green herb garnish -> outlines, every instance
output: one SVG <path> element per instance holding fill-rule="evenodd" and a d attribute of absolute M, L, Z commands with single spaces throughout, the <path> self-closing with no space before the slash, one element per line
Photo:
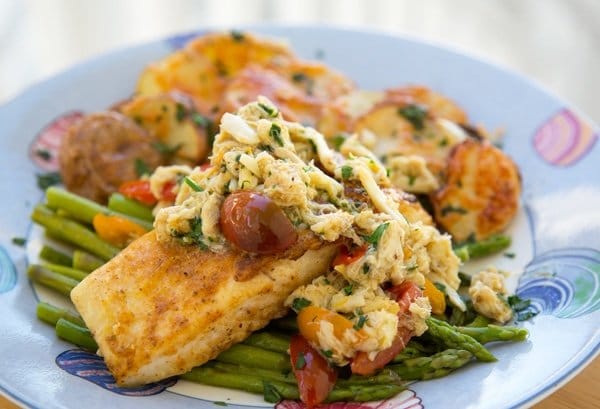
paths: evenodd
<path fill-rule="evenodd" d="M 375 247 L 377 247 L 378 243 L 380 240 L 383 234 L 390 224 L 386 222 L 379 225 L 376 229 L 371 235 L 366 238 L 366 241 L 371 244 Z"/>
<path fill-rule="evenodd" d="M 343 134 L 338 134 L 331 138 L 331 140 L 332 144 L 335 150 L 339 151 L 341 147 L 346 140 L 347 139 L 347 135 Z"/>
<path fill-rule="evenodd" d="M 297 356 L 297 359 L 295 365 L 295 369 L 299 370 L 303 368 L 306 364 L 306 362 L 304 354 L 301 352 L 299 352 Z"/>
<path fill-rule="evenodd" d="M 447 205 L 441 209 L 441 214 L 444 218 L 447 214 L 452 213 L 465 214 L 469 212 L 465 209 L 459 206 Z"/>
<path fill-rule="evenodd" d="M 509 252 L 505 252 L 504 255 L 505 257 L 510 258 L 515 258 L 516 254 L 515 256 L 515 253 Z"/>
<path fill-rule="evenodd" d="M 204 189 L 201 187 L 194 181 L 190 178 L 186 176 L 184 179 L 184 181 L 193 191 L 198 192 L 202 192 Z"/>
<path fill-rule="evenodd" d="M 228 406 L 226 402 L 220 401 L 213 401 L 213 404 L 219 406 Z"/>
<path fill-rule="evenodd" d="M 274 123 L 273 123 L 270 128 L 269 133 L 270 137 L 274 139 L 277 144 L 282 147 L 284 146 L 284 142 L 281 138 L 281 130 L 280 126 Z"/>
<path fill-rule="evenodd" d="M 353 327 L 355 330 L 359 330 L 363 327 L 366 322 L 368 318 L 366 315 L 359 315 L 359 317 L 358 322 L 355 323 Z"/>
<path fill-rule="evenodd" d="M 330 358 L 333 356 L 333 351 L 331 350 L 321 350 L 321 352 L 325 357 Z"/>
<path fill-rule="evenodd" d="M 342 179 L 344 180 L 348 180 L 353 174 L 353 169 L 351 166 L 345 165 L 343 167 L 342 165 L 341 171 Z"/>
<path fill-rule="evenodd" d="M 187 113 L 187 109 L 184 105 L 180 103 L 176 103 L 176 118 L 178 122 L 180 122 L 186 117 Z"/>
<path fill-rule="evenodd" d="M 353 292 L 353 284 L 349 284 L 349 285 L 343 288 L 343 291 L 346 296 L 348 296 L 352 294 Z"/>
<path fill-rule="evenodd" d="M 191 116 L 191 118 L 195 125 L 196 125 L 202 128 L 207 129 L 211 126 L 211 120 L 197 112 L 194 112 Z"/>
<path fill-rule="evenodd" d="M 262 103 L 258 103 L 258 106 L 267 113 L 269 117 L 276 117 L 278 113 L 278 111 L 274 108 L 268 105 Z"/>
<path fill-rule="evenodd" d="M 305 298 L 301 297 L 294 299 L 291 306 L 294 311 L 298 312 L 304 308 L 310 305 L 311 305 L 311 301 Z"/>
<path fill-rule="evenodd" d="M 145 175 L 149 175 L 151 174 L 151 170 L 149 166 L 141 159 L 140 158 L 136 158 L 134 162 L 134 166 L 136 174 L 139 178 Z"/>
<path fill-rule="evenodd" d="M 416 130 L 420 130 L 424 128 L 424 121 L 427 115 L 427 111 L 425 108 L 418 105 L 411 104 L 404 107 L 398 109 L 398 114 L 405 118 L 405 119 L 411 123 Z"/>

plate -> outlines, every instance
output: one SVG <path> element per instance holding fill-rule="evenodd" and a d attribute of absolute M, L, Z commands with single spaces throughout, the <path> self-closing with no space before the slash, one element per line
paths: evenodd
<path fill-rule="evenodd" d="M 480 261 L 477 267 L 493 263 L 514 273 L 509 284 L 521 295 L 533 299 L 532 308 L 541 314 L 523 325 L 531 332 L 528 342 L 490 346 L 499 361 L 493 364 L 473 363 L 442 379 L 410 384 L 407 390 L 381 407 L 447 408 L 450 390 L 453 408 L 499 408 L 528 406 L 548 395 L 578 372 L 598 354 L 600 343 L 600 217 L 600 180 L 600 148 L 598 128 L 576 110 L 520 76 L 471 57 L 421 41 L 372 32 L 356 31 L 317 26 L 289 27 L 248 27 L 251 31 L 288 39 L 295 50 L 306 59 L 320 59 L 347 74 L 363 88 L 378 89 L 409 83 L 424 84 L 456 100 L 468 113 L 472 122 L 484 124 L 488 129 L 504 129 L 504 150 L 515 159 L 521 170 L 523 181 L 522 209 L 511 228 L 514 258 L 499 256 Z M 127 393 L 115 388 L 101 364 L 54 337 L 53 329 L 35 319 L 36 299 L 47 297 L 28 282 L 24 271 L 40 240 L 29 220 L 29 214 L 43 194 L 36 186 L 36 173 L 43 172 L 31 151 L 40 143 L 51 144 L 48 125 L 66 113 L 98 111 L 129 95 L 142 68 L 179 47 L 195 33 L 189 33 L 122 50 L 89 61 L 34 87 L 0 109 L 1 136 L 0 195 L 4 197 L 0 227 L 0 309 L 5 314 L 0 323 L 0 390 L 11 398 L 29 407 L 154 408 L 215 407 L 214 401 L 224 401 L 233 408 L 261 405 L 261 399 L 248 400 L 246 395 L 172 381 L 159 383 Z M 30 237 L 26 249 L 11 243 L 13 237 Z"/>

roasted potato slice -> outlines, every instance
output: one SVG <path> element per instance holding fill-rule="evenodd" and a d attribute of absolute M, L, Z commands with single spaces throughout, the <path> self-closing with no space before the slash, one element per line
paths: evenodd
<path fill-rule="evenodd" d="M 124 182 L 139 178 L 139 169 L 142 165 L 150 171 L 163 163 L 163 158 L 152 145 L 158 140 L 129 118 L 117 112 L 106 112 L 88 115 L 69 129 L 61 145 L 59 156 L 60 169 L 63 182 L 70 191 L 99 202 L 105 202 L 110 194 L 118 190 L 119 186 Z"/>
<path fill-rule="evenodd" d="M 219 103 L 225 87 L 229 79 L 250 64 L 275 69 L 286 66 L 295 58 L 292 52 L 285 44 L 244 33 L 231 32 L 233 33 L 213 33 L 201 36 L 191 41 L 182 49 L 147 67 L 139 79 L 137 86 L 137 93 L 141 95 L 154 95 L 174 90 L 180 90 L 192 96 L 198 109 L 205 115 L 219 111 Z"/>
<path fill-rule="evenodd" d="M 351 90 L 353 85 L 348 79 L 321 64 L 304 63 L 296 61 L 290 64 L 286 69 L 279 72 L 261 67 L 257 65 L 250 65 L 235 76 L 227 86 L 224 92 L 222 107 L 222 112 L 234 112 L 242 106 L 257 99 L 258 96 L 262 95 L 273 101 L 283 114 L 285 119 L 313 126 L 317 123 L 321 115 L 322 108 L 327 101 Z"/>
<path fill-rule="evenodd" d="M 119 110 L 125 115 L 132 119 L 158 139 L 166 148 L 163 153 L 172 152 L 169 159 L 179 162 L 194 164 L 200 163 L 206 159 L 210 149 L 209 142 L 210 120 L 196 111 L 192 99 L 182 93 L 172 92 L 171 93 L 159 94 L 151 96 L 136 96 L 129 101 L 119 106 Z"/>
<path fill-rule="evenodd" d="M 521 189 L 521 184 L 517 166 L 508 156 L 488 142 L 469 139 L 454 147 L 449 158 L 445 184 L 431 199 L 435 212 L 435 220 L 452 235 L 454 240 L 459 242 L 472 238 L 480 240 L 505 229 L 514 216 L 518 208 Z"/>

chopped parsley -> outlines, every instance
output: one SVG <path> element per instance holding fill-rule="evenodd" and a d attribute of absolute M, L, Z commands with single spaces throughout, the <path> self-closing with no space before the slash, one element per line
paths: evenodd
<path fill-rule="evenodd" d="M 462 272 L 458 272 L 458 276 L 460 280 L 460 285 L 463 286 L 469 287 L 471 284 L 471 276 L 467 274 Z"/>
<path fill-rule="evenodd" d="M 363 274 L 368 274 L 370 270 L 370 268 L 369 264 L 365 263 L 364 263 L 362 267 L 362 270 Z"/>
<path fill-rule="evenodd" d="M 351 166 L 345 165 L 343 167 L 342 165 L 341 171 L 342 179 L 344 180 L 348 180 L 353 174 L 353 169 Z"/>
<path fill-rule="evenodd" d="M 277 144 L 282 147 L 284 146 L 284 143 L 281 137 L 281 128 L 278 124 L 272 123 L 269 133 L 270 137 L 274 139 Z"/>
<path fill-rule="evenodd" d="M 515 256 L 515 253 L 509 252 L 505 252 L 504 255 L 505 257 L 510 258 L 515 258 L 516 254 Z"/>
<path fill-rule="evenodd" d="M 50 172 L 43 174 L 36 174 L 37 181 L 37 185 L 40 189 L 45 190 L 49 187 L 55 185 L 59 184 L 63 181 L 59 172 Z"/>
<path fill-rule="evenodd" d="M 245 38 L 244 33 L 240 31 L 236 30 L 231 30 L 230 34 L 231 34 L 232 39 L 236 42 L 242 42 Z"/>
<path fill-rule="evenodd" d="M 308 78 L 305 74 L 301 72 L 297 72 L 292 74 L 292 79 L 293 81 L 298 83 L 306 81 Z"/>
<path fill-rule="evenodd" d="M 194 181 L 190 178 L 186 176 L 183 180 L 193 191 L 198 192 L 202 192 L 204 189 L 201 187 Z"/>
<path fill-rule="evenodd" d="M 301 297 L 294 299 L 291 306 L 294 311 L 298 312 L 304 308 L 310 305 L 311 305 L 311 301 L 305 298 Z"/>
<path fill-rule="evenodd" d="M 366 315 L 359 315 L 358 321 L 354 324 L 353 328 L 356 330 L 358 330 L 362 329 L 368 318 Z"/>
<path fill-rule="evenodd" d="M 39 148 L 39 149 L 36 150 L 36 155 L 45 161 L 49 161 L 52 157 L 52 155 L 49 150 Z"/>
<path fill-rule="evenodd" d="M 297 356 L 296 362 L 295 365 L 295 369 L 299 370 L 305 367 L 306 363 L 305 357 L 303 353 L 301 352 L 299 352 Z"/>
<path fill-rule="evenodd" d="M 424 121 L 427 115 L 427 110 L 423 107 L 413 104 L 411 104 L 404 107 L 398 109 L 398 114 L 405 118 L 405 119 L 411 123 L 416 130 L 420 130 L 424 128 Z"/>
<path fill-rule="evenodd" d="M 21 237 L 13 237 L 12 239 L 12 243 L 15 245 L 23 247 L 26 243 L 26 239 Z"/>
<path fill-rule="evenodd" d="M 281 394 L 277 389 L 271 382 L 264 380 L 262 381 L 263 385 L 263 397 L 266 402 L 272 403 L 276 403 L 281 402 L 282 398 Z"/>
<path fill-rule="evenodd" d="M 194 124 L 202 128 L 208 129 L 211 125 L 211 120 L 197 112 L 194 112 L 191 116 L 191 118 Z"/>
<path fill-rule="evenodd" d="M 181 122 L 185 118 L 187 114 L 187 110 L 185 106 L 184 105 L 180 103 L 176 103 L 176 118 L 178 122 Z"/>
<path fill-rule="evenodd" d="M 408 182 L 409 186 L 413 186 L 416 180 L 416 176 L 412 174 L 408 174 L 407 176 L 408 178 Z"/>
<path fill-rule="evenodd" d="M 343 134 L 338 134 L 334 136 L 331 141 L 335 150 L 338 151 L 339 151 L 341 147 L 346 140 L 347 139 L 347 135 Z"/>
<path fill-rule="evenodd" d="M 349 285 L 344 287 L 343 290 L 344 294 L 347 296 L 351 295 L 353 292 L 353 284 L 349 284 Z"/>
<path fill-rule="evenodd" d="M 333 356 L 333 351 L 331 350 L 321 350 L 321 352 L 325 357 L 330 358 Z"/>
<path fill-rule="evenodd" d="M 151 174 L 151 170 L 149 166 L 142 159 L 138 158 L 136 158 L 134 164 L 135 171 L 137 176 L 140 177 Z"/>
<path fill-rule="evenodd" d="M 447 205 L 441 209 L 441 214 L 444 218 L 447 214 L 452 213 L 465 214 L 469 212 L 465 209 L 459 206 Z"/>
<path fill-rule="evenodd" d="M 434 286 L 440 291 L 444 293 L 446 292 L 446 286 L 443 284 L 438 282 L 434 282 Z"/>
<path fill-rule="evenodd" d="M 158 152 L 163 155 L 168 156 L 174 155 L 182 146 L 182 144 L 178 144 L 175 146 L 170 146 L 160 141 L 159 141 L 152 143 L 152 147 Z"/>
<path fill-rule="evenodd" d="M 371 244 L 375 247 L 377 247 L 378 243 L 380 240 L 383 234 L 390 224 L 386 222 L 379 225 L 373 233 L 365 239 L 367 242 Z"/>
<path fill-rule="evenodd" d="M 258 103 L 258 106 L 264 111 L 268 114 L 268 116 L 273 118 L 277 116 L 278 112 L 275 108 L 268 105 L 262 103 Z"/>

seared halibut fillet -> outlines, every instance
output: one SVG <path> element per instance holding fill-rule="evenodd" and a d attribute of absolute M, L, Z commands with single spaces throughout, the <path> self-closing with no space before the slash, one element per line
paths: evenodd
<path fill-rule="evenodd" d="M 299 286 L 306 284 L 327 270 L 338 245 L 323 242 L 311 233 L 304 231 L 294 245 L 283 253 L 271 256 L 253 256 L 233 250 L 218 254 L 192 246 L 183 245 L 175 241 L 159 242 L 153 230 L 131 244 L 116 257 L 84 279 L 71 293 L 71 298 L 92 333 L 109 368 L 120 386 L 133 386 L 148 383 L 183 373 L 213 358 L 233 344 L 242 341 L 252 332 L 264 327 L 270 320 L 285 315 L 284 300 Z"/>

